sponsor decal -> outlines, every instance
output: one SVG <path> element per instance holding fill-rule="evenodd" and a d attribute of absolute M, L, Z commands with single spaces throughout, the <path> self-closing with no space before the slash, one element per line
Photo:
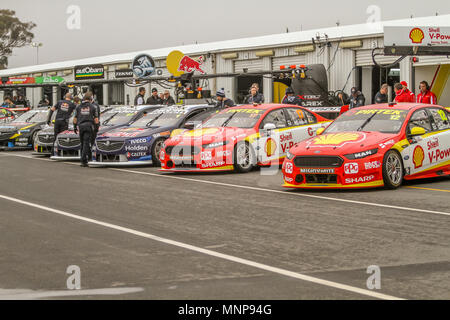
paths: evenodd
<path fill-rule="evenodd" d="M 225 165 L 225 162 L 221 161 L 219 161 L 217 162 L 205 163 L 200 166 L 203 168 L 209 168 L 220 167 Z"/>
<path fill-rule="evenodd" d="M 299 170 L 301 173 L 310 174 L 333 174 L 335 173 L 335 169 L 331 168 L 327 169 L 317 168 L 303 168 Z"/>
<path fill-rule="evenodd" d="M 427 144 L 428 150 L 429 150 L 439 147 L 439 142 L 438 138 L 435 138 L 427 142 Z"/>
<path fill-rule="evenodd" d="M 394 140 L 392 139 L 384 143 L 379 144 L 379 146 L 383 149 L 392 144 L 394 144 Z"/>
<path fill-rule="evenodd" d="M 176 161 L 193 161 L 193 158 L 195 158 L 191 155 L 180 156 L 176 155 L 171 155 L 170 158 L 171 160 Z"/>
<path fill-rule="evenodd" d="M 308 129 L 308 135 L 312 137 L 313 135 L 314 137 L 314 131 L 310 126 Z"/>
<path fill-rule="evenodd" d="M 438 162 L 448 158 L 450 157 L 450 147 L 449 149 L 443 150 L 437 149 L 428 153 L 428 158 L 429 156 L 430 163 Z"/>
<path fill-rule="evenodd" d="M 412 43 L 416 44 L 421 43 L 422 43 L 423 39 L 424 39 L 425 35 L 422 29 L 418 28 L 413 28 L 410 32 L 409 37 Z"/>
<path fill-rule="evenodd" d="M 295 180 L 294 179 L 290 177 L 284 176 L 284 180 L 289 183 L 291 183 Z"/>
<path fill-rule="evenodd" d="M 407 112 L 405 111 L 407 110 L 401 110 L 383 109 L 366 109 L 362 110 L 358 110 L 355 114 L 357 115 L 360 114 L 364 114 L 371 115 L 375 113 L 379 114 L 390 115 L 399 116 Z"/>
<path fill-rule="evenodd" d="M 142 157 L 147 156 L 146 152 L 128 152 L 127 154 L 127 158 L 129 158 Z"/>
<path fill-rule="evenodd" d="M 341 147 L 349 143 L 358 143 L 363 141 L 366 137 L 365 133 L 335 133 L 331 134 L 322 135 L 308 141 L 307 142 L 308 148 L 311 144 L 317 146 L 332 146 Z"/>
<path fill-rule="evenodd" d="M 125 146 L 125 151 L 130 152 L 144 151 L 148 151 L 148 146 L 144 145 L 129 145 Z"/>
<path fill-rule="evenodd" d="M 369 150 L 352 154 L 345 155 L 347 158 L 352 159 L 361 159 L 366 157 L 377 153 L 378 151 L 378 149 L 372 149 L 370 150 Z"/>
<path fill-rule="evenodd" d="M 212 152 L 210 151 L 205 151 L 201 152 L 201 160 L 204 161 L 208 161 L 212 160 Z"/>
<path fill-rule="evenodd" d="M 260 113 L 264 110 L 258 109 L 232 109 L 225 112 L 228 113 L 241 113 L 258 114 Z"/>
<path fill-rule="evenodd" d="M 231 152 L 227 150 L 222 150 L 224 151 L 220 150 L 222 151 L 217 151 L 216 154 L 217 157 L 227 157 L 231 156 Z"/>
<path fill-rule="evenodd" d="M 197 129 L 189 131 L 183 134 L 184 136 L 189 137 L 199 137 L 205 135 L 212 135 L 218 133 L 220 130 L 216 128 L 205 128 L 201 129 Z"/>
<path fill-rule="evenodd" d="M 100 64 L 95 64 L 97 65 L 91 65 L 75 66 L 74 71 L 75 69 L 75 80 L 94 79 L 103 79 L 104 77 L 104 66 Z"/>
<path fill-rule="evenodd" d="M 381 167 L 381 162 L 379 161 L 373 161 L 371 162 L 367 162 L 364 164 L 365 168 L 365 170 L 377 169 Z"/>
<path fill-rule="evenodd" d="M 160 155 L 160 160 L 163 161 L 165 160 L 165 155 L 166 155 L 164 150 L 161 150 Z"/>
<path fill-rule="evenodd" d="M 131 144 L 136 144 L 147 143 L 147 138 L 137 138 L 139 139 L 134 139 L 127 141 Z"/>
<path fill-rule="evenodd" d="M 64 81 L 64 78 L 63 78 L 59 76 L 46 76 L 42 77 L 36 77 L 35 79 L 35 83 L 38 84 L 58 84 Z"/>
<path fill-rule="evenodd" d="M 285 167 L 285 172 L 288 174 L 292 174 L 293 172 L 293 164 L 289 162 L 286 162 Z"/>
<path fill-rule="evenodd" d="M 150 55 L 144 54 L 140 54 L 133 59 L 132 66 L 132 70 L 134 74 L 137 78 L 148 78 L 154 73 L 155 69 L 155 63 L 153 59 Z"/>
<path fill-rule="evenodd" d="M 292 133 L 288 133 L 290 134 L 281 134 L 280 137 L 280 141 L 281 143 L 292 140 L 293 138 Z"/>
<path fill-rule="evenodd" d="M 423 148 L 420 146 L 416 146 L 413 153 L 413 161 L 415 169 L 422 167 L 425 156 Z"/>
<path fill-rule="evenodd" d="M 359 167 L 358 163 L 348 163 L 344 165 L 344 172 L 347 174 L 355 174 L 359 173 Z"/>
<path fill-rule="evenodd" d="M 31 77 L 9 77 L 7 82 L 5 83 L 8 84 L 31 84 L 35 83 L 35 78 Z"/>
<path fill-rule="evenodd" d="M 88 116 L 90 113 L 90 108 L 88 107 L 82 107 L 81 110 L 81 115 L 83 115 Z"/>
<path fill-rule="evenodd" d="M 115 78 L 132 78 L 133 76 L 133 70 L 131 69 L 124 69 L 120 70 L 116 70 L 115 73 Z"/>
<path fill-rule="evenodd" d="M 347 184 L 351 184 L 362 183 L 371 182 L 375 177 L 374 175 L 370 175 L 370 176 L 359 177 L 355 178 L 349 178 L 345 179 L 345 183 Z"/>
<path fill-rule="evenodd" d="M 204 58 L 205 57 L 201 56 L 197 58 L 192 58 L 187 55 L 184 55 L 181 51 L 176 50 L 169 53 L 166 60 L 167 69 L 172 75 L 176 77 L 180 76 L 185 73 L 192 73 L 196 71 L 202 73 L 200 74 L 205 74 L 201 67 L 204 62 Z"/>
<path fill-rule="evenodd" d="M 266 142 L 265 149 L 265 150 L 267 157 L 270 157 L 275 154 L 275 152 L 277 148 L 276 142 L 272 138 L 268 138 Z"/>

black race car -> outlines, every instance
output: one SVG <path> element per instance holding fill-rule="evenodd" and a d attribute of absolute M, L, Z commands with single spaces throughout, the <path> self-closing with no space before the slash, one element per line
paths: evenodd
<path fill-rule="evenodd" d="M 16 118 L 14 121 L 4 125 L 0 125 L 0 150 L 30 149 L 32 149 L 35 138 L 38 132 L 45 127 L 48 113 L 48 109 L 42 109 L 40 110 L 32 110 L 25 113 Z"/>

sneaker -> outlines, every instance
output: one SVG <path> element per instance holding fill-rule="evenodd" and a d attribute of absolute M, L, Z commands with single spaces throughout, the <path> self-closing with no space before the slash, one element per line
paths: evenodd
<path fill-rule="evenodd" d="M 88 164 L 87 163 L 83 163 L 79 166 L 84 167 L 88 167 Z"/>

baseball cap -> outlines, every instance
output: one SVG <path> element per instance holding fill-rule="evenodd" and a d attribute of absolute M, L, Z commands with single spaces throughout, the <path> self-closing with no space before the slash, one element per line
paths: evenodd
<path fill-rule="evenodd" d="M 408 87 L 408 85 L 406 81 L 402 81 L 399 83 L 406 87 Z"/>
<path fill-rule="evenodd" d="M 157 88 L 153 88 L 152 90 L 152 94 L 154 92 L 158 92 Z"/>

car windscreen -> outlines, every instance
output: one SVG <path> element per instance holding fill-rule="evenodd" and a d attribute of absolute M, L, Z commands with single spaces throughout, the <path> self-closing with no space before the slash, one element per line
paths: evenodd
<path fill-rule="evenodd" d="M 144 116 L 135 122 L 130 126 L 135 127 L 160 127 L 173 126 L 177 124 L 179 120 L 183 119 L 187 111 L 184 109 L 173 109 L 167 110 L 167 108 L 162 108 L 148 113 Z"/>
<path fill-rule="evenodd" d="M 229 110 L 225 110 L 219 113 L 214 115 L 206 121 L 203 125 L 203 127 L 229 127 L 250 128 L 254 127 L 264 112 L 264 110 L 258 109 L 231 109 Z"/>
<path fill-rule="evenodd" d="M 129 111 L 121 112 L 123 111 L 116 112 L 112 112 L 110 111 L 105 113 L 101 115 L 102 121 L 102 125 L 107 126 L 113 126 L 126 124 L 138 113 L 137 109 L 136 111 Z"/>
<path fill-rule="evenodd" d="M 335 120 L 326 130 L 325 133 L 329 133 L 351 131 L 372 131 L 384 133 L 398 133 L 402 126 L 408 114 L 408 110 L 388 109 L 357 109 L 357 108 L 348 111 Z"/>
<path fill-rule="evenodd" d="M 15 123 L 20 123 L 27 122 L 32 123 L 45 122 L 47 119 L 48 113 L 46 112 L 30 111 L 21 115 L 12 122 Z"/>

